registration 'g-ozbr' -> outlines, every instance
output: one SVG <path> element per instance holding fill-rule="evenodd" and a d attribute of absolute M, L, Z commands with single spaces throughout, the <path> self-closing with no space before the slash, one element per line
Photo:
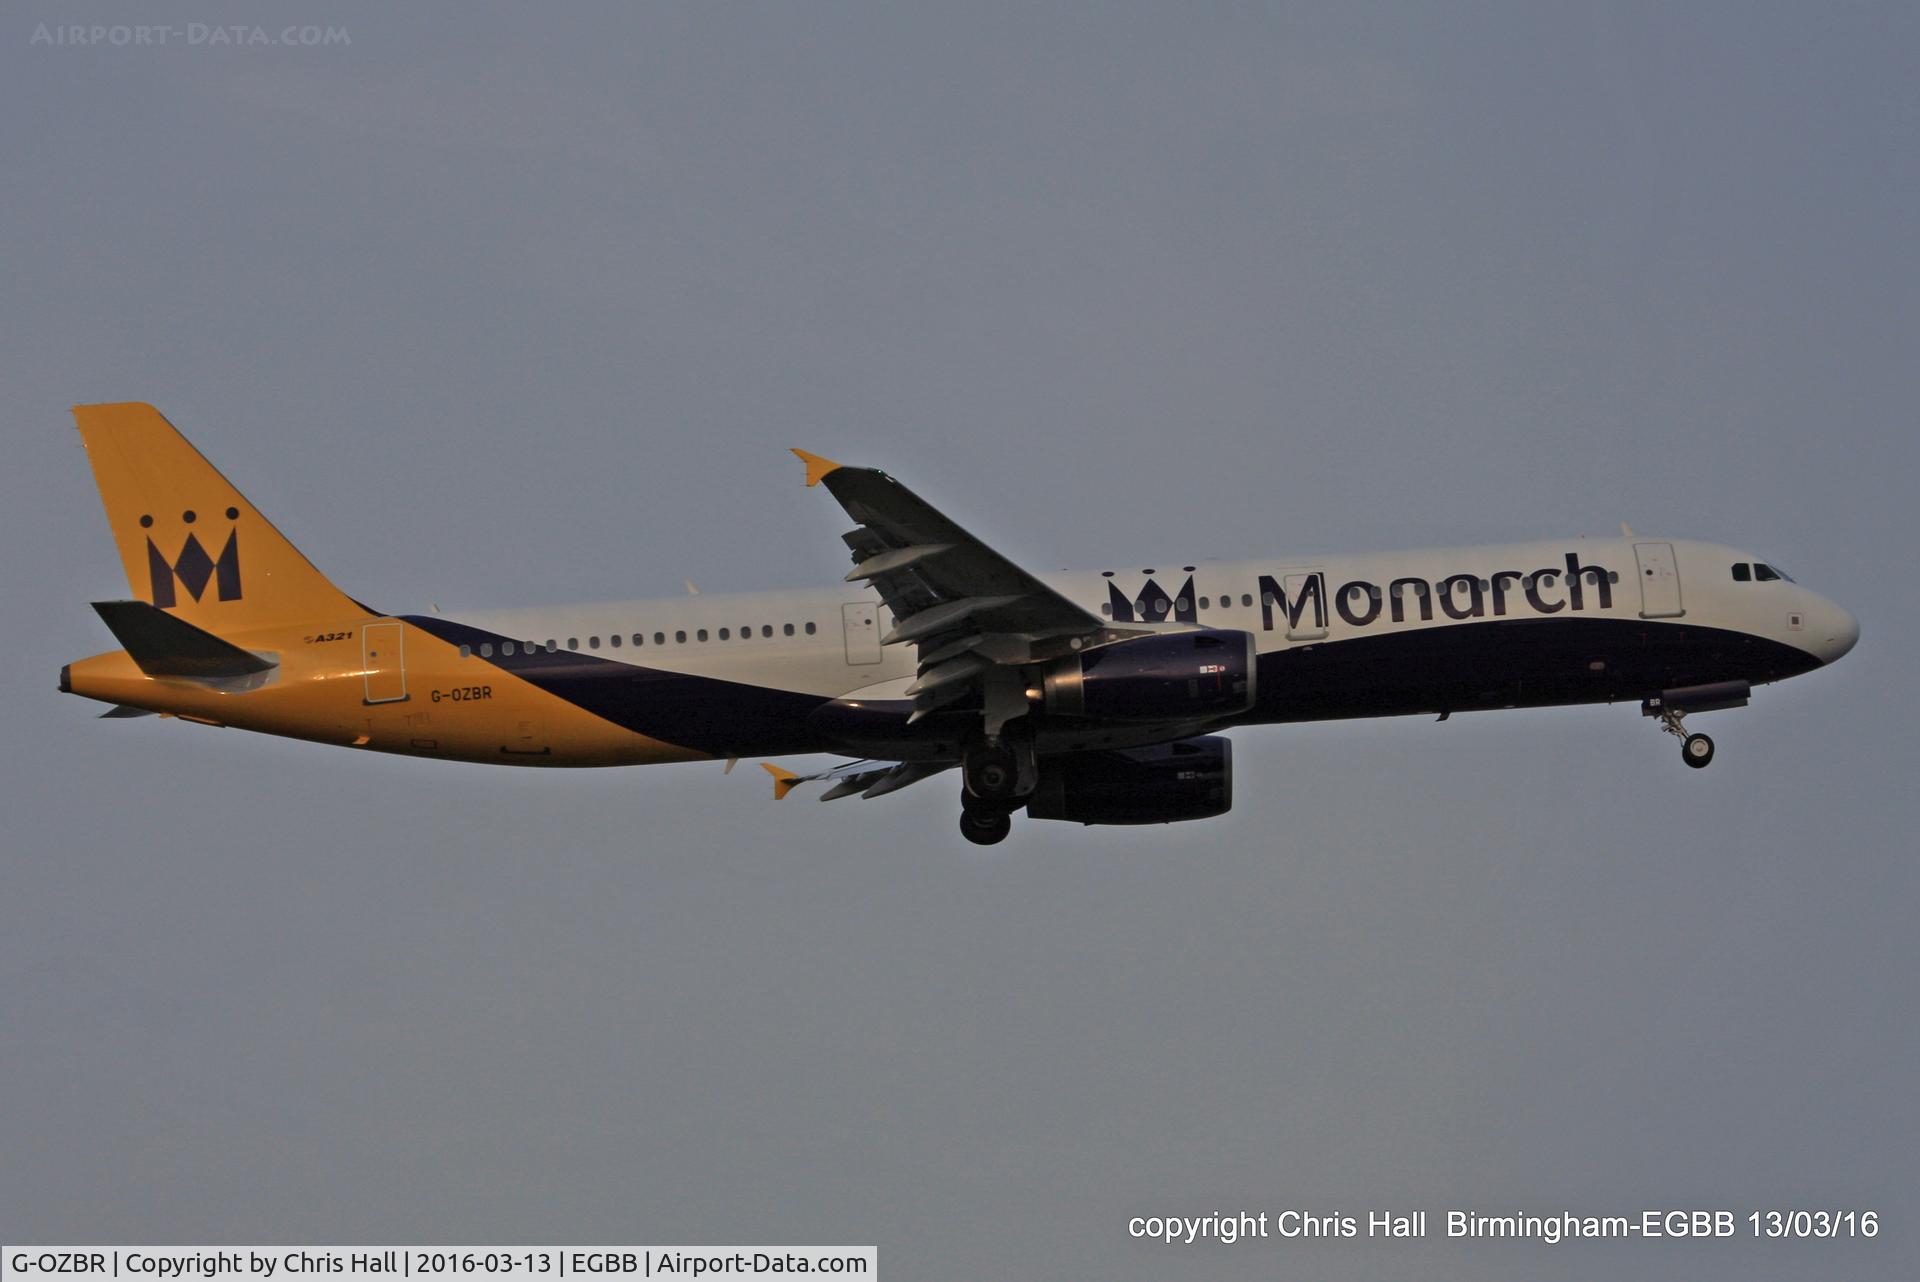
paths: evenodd
<path fill-rule="evenodd" d="M 1231 807 L 1230 728 L 1254 724 L 1630 701 L 1680 739 L 1688 766 L 1709 764 L 1714 744 L 1683 726 L 1686 715 L 1746 705 L 1753 686 L 1803 674 L 1846 655 L 1859 637 L 1855 617 L 1754 555 L 1718 544 L 1631 536 L 1342 556 L 1161 563 L 1146 568 L 1033 574 L 1007 560 L 889 475 L 795 451 L 856 524 L 843 538 L 854 563 L 840 587 L 440 615 L 390 615 L 350 597 L 319 572 L 149 404 L 81 405 L 75 412 L 134 598 L 93 605 L 122 648 L 69 664 L 59 689 L 113 704 L 109 718 L 152 714 L 389 753 L 516 766 L 605 766 L 827 752 L 857 760 L 805 777 L 767 763 L 777 798 L 804 782 L 826 781 L 825 797 L 878 797 L 958 766 L 964 836 L 984 845 L 1006 837 L 1013 814 L 1090 824 L 1162 823 L 1221 815 Z"/>

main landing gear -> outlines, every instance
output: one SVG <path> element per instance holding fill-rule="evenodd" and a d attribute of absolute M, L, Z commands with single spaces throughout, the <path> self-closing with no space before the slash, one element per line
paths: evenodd
<path fill-rule="evenodd" d="M 1025 805 L 1037 783 L 1037 767 L 1031 736 L 1010 725 L 1003 734 L 990 738 L 984 736 L 969 747 L 962 761 L 963 790 L 960 829 L 967 840 L 979 845 L 993 845 L 1005 839 L 1011 831 L 1011 814 Z"/>
<path fill-rule="evenodd" d="M 988 802 L 1010 802 L 1031 791 L 1033 770 L 1031 748 L 1023 755 L 1015 744 L 1003 739 L 997 743 L 981 743 L 968 752 L 963 761 L 963 777 L 967 798 Z"/>
<path fill-rule="evenodd" d="M 1683 760 L 1691 768 L 1704 768 L 1714 759 L 1714 743 L 1707 735 L 1685 731 L 1683 720 L 1688 713 L 1721 710 L 1747 706 L 1751 692 L 1751 684 L 1744 680 L 1734 680 L 1665 690 L 1642 701 L 1642 714 L 1659 718 L 1665 731 L 1681 739 Z"/>
<path fill-rule="evenodd" d="M 959 828 L 966 839 L 976 845 L 992 845 L 1004 840 L 1011 833 L 1011 811 L 1003 807 L 975 803 L 969 800 L 963 807 Z"/>

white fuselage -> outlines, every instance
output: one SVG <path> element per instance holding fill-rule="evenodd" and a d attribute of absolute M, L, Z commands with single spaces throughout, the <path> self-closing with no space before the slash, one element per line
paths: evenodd
<path fill-rule="evenodd" d="M 1556 623 L 1610 619 L 1642 626 L 1736 633 L 1805 652 L 1814 667 L 1840 657 L 1857 639 L 1858 625 L 1847 610 L 1788 579 L 1736 581 L 1731 567 L 1765 564 L 1733 548 L 1693 540 L 1578 539 L 1443 549 L 1235 561 L 1171 562 L 1133 570 L 1062 572 L 1038 576 L 1072 601 L 1114 618 L 1116 598 L 1129 604 L 1131 622 L 1249 631 L 1261 655 L 1493 621 Z M 569 606 L 458 612 L 458 621 L 523 645 L 588 654 L 603 660 L 834 699 L 899 700 L 916 671 L 913 648 L 878 644 L 893 622 L 871 589 L 851 585 L 833 589 L 697 595 Z M 1584 572 L 1569 584 L 1568 555 Z M 1670 567 L 1659 564 L 1662 549 L 1670 549 Z"/>

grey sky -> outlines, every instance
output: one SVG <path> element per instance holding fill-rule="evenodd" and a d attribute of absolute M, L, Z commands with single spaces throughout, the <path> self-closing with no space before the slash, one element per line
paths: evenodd
<path fill-rule="evenodd" d="M 1069 6 L 285 7 L 207 5 L 15 6 L 0 29 L 6 468 L 1 574 L 12 656 L 0 966 L 0 1238 L 134 1241 L 877 1241 L 887 1277 L 1910 1278 L 1916 1266 L 1913 638 L 1919 19 L 1908 5 Z M 384 759 L 158 721 L 103 723 L 52 688 L 59 665 L 110 644 L 85 602 L 126 592 L 67 406 L 151 399 L 347 591 L 389 609 L 517 604 L 833 582 L 845 520 L 783 448 L 882 466 L 1033 568 L 1611 533 L 1617 527 L 1747 545 L 1860 615 L 1865 639 L 1846 661 L 1707 718 L 1720 760 L 1695 773 L 1631 706 L 1239 731 L 1232 816 L 1140 832 L 1029 824 L 989 853 L 963 845 L 944 782 L 871 803 L 772 802 L 758 770 L 691 766 L 550 775 Z M 1248 1207 L 1624 1211 L 1660 1206 L 1876 1208 L 1889 1230 L 1851 1245 L 1149 1247 L 1126 1240 L 1128 1215 Z M 47 48 L 30 42 L 39 22 L 310 22 L 347 28 L 346 48 Z"/>

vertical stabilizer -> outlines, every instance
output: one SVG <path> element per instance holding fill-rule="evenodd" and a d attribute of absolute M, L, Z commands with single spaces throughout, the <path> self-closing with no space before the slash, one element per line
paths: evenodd
<path fill-rule="evenodd" d="M 217 635 L 309 619 L 360 615 L 368 612 L 333 585 L 150 404 L 123 403 L 77 406 L 73 410 L 133 595 Z"/>

